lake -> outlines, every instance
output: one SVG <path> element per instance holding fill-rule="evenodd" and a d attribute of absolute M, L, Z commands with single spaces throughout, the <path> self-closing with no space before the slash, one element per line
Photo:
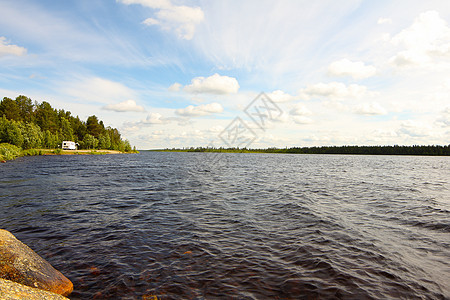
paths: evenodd
<path fill-rule="evenodd" d="M 45 156 L 25 157 L 0 165 L 0 228 L 7 229 L 47 260 L 75 284 L 70 299 L 150 299 L 153 295 L 161 299 L 385 299 L 392 298 L 415 299 L 449 299 L 450 292 L 450 157 L 318 155 L 146 152 L 138 154 L 77 156 Z"/>

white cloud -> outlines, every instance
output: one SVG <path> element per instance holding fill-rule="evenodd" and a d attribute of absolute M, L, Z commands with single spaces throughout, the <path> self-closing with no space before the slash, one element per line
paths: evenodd
<path fill-rule="evenodd" d="M 180 91 L 180 90 L 182 86 L 180 83 L 175 83 L 171 85 L 168 89 L 170 91 L 176 92 Z"/>
<path fill-rule="evenodd" d="M 433 62 L 433 58 L 441 56 L 450 56 L 450 29 L 447 25 L 446 21 L 440 17 L 438 12 L 434 11 L 429 11 L 422 13 L 416 18 L 411 26 L 403 30 L 392 38 L 391 41 L 394 45 L 403 47 L 404 49 L 391 58 L 390 62 L 396 66 L 400 67 L 414 65 L 422 65 Z"/>
<path fill-rule="evenodd" d="M 143 126 L 149 126 L 153 125 L 166 124 L 170 122 L 170 119 L 166 118 L 165 118 L 159 113 L 154 113 L 152 112 L 147 115 L 146 119 L 136 122 L 125 122 L 123 125 L 123 130 L 127 132 L 136 132 L 140 130 Z"/>
<path fill-rule="evenodd" d="M 118 0 L 122 3 L 127 5 L 136 4 L 159 10 L 155 13 L 155 17 L 148 18 L 141 23 L 150 26 L 158 25 L 164 30 L 175 31 L 179 38 L 190 40 L 194 37 L 196 26 L 204 20 L 204 11 L 199 7 L 192 7 L 181 5 L 175 5 L 170 2 L 172 1 L 156 0 Z"/>
<path fill-rule="evenodd" d="M 24 48 L 16 45 L 12 45 L 7 42 L 6 37 L 0 37 L 0 57 L 8 55 L 21 56 L 25 55 L 27 52 L 28 51 Z"/>
<path fill-rule="evenodd" d="M 341 59 L 330 64 L 328 70 L 328 74 L 335 76 L 350 76 L 356 79 L 364 79 L 373 76 L 376 72 L 376 68 L 370 65 L 366 65 L 360 61 L 353 62 L 348 59 Z"/>
<path fill-rule="evenodd" d="M 204 104 L 196 106 L 190 105 L 187 107 L 183 109 L 176 109 L 175 113 L 181 116 L 189 117 L 210 115 L 216 113 L 220 113 L 224 110 L 223 109 L 222 105 L 218 103 L 212 103 L 208 104 Z"/>
<path fill-rule="evenodd" d="M 292 119 L 293 119 L 295 123 L 304 125 L 305 124 L 309 124 L 313 123 L 313 120 L 311 118 L 303 116 L 293 116 Z"/>
<path fill-rule="evenodd" d="M 364 86 L 355 84 L 351 84 L 347 86 L 345 84 L 337 82 L 332 82 L 328 83 L 320 83 L 309 85 L 305 88 L 299 91 L 300 96 L 305 99 L 309 99 L 312 97 L 317 97 L 340 98 L 359 98 L 367 93 L 367 88 Z"/>
<path fill-rule="evenodd" d="M 312 112 L 307 108 L 303 105 L 301 104 L 297 104 L 289 111 L 290 115 L 297 116 L 307 116 L 312 115 Z"/>
<path fill-rule="evenodd" d="M 417 138 L 418 137 L 427 137 L 432 136 L 433 132 L 432 128 L 429 125 L 419 121 L 409 120 L 405 121 L 402 121 L 400 125 L 400 129 L 398 130 L 399 134 L 407 135 L 408 136 Z"/>
<path fill-rule="evenodd" d="M 228 94 L 237 93 L 239 89 L 238 81 L 234 78 L 226 76 L 222 76 L 216 73 L 209 77 L 197 77 L 191 80 L 191 84 L 184 87 L 184 91 L 191 93 L 198 93 L 221 94 Z"/>
<path fill-rule="evenodd" d="M 152 125 L 153 124 L 162 124 L 167 123 L 167 120 L 159 113 L 150 113 L 144 121 L 141 121 L 141 124 L 148 124 Z"/>
<path fill-rule="evenodd" d="M 103 109 L 108 110 L 119 112 L 141 112 L 145 111 L 144 107 L 137 105 L 135 101 L 133 100 L 128 100 L 115 104 L 110 104 L 103 107 Z"/>
<path fill-rule="evenodd" d="M 293 96 L 280 90 L 276 90 L 266 95 L 273 101 L 279 103 L 284 102 L 288 102 L 299 99 L 297 98 L 299 97 Z"/>
<path fill-rule="evenodd" d="M 370 102 L 372 103 L 364 103 L 357 106 L 354 112 L 358 114 L 369 115 L 383 115 L 387 113 L 385 109 L 379 104 L 375 102 Z"/>
<path fill-rule="evenodd" d="M 382 17 L 378 19 L 377 24 L 390 24 L 392 23 L 392 19 L 388 18 L 384 18 Z"/>
<path fill-rule="evenodd" d="M 65 82 L 58 83 L 58 85 L 62 86 L 62 92 L 67 95 L 77 98 L 82 101 L 97 102 L 108 104 L 112 101 L 120 101 L 123 99 L 131 99 L 136 98 L 136 93 L 131 89 L 120 83 L 98 77 L 83 77 L 79 79 L 78 78 Z"/>
<path fill-rule="evenodd" d="M 443 112 L 442 110 L 441 116 L 436 120 L 437 124 L 441 127 L 450 127 L 450 107 L 447 107 Z"/>

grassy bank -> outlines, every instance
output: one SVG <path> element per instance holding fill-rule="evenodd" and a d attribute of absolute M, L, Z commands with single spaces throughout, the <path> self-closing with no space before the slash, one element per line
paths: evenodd
<path fill-rule="evenodd" d="M 135 150 L 128 152 L 123 152 L 116 150 L 99 149 L 77 150 L 48 149 L 28 149 L 24 150 L 14 145 L 6 143 L 0 143 L 0 161 L 4 161 L 16 159 L 18 157 L 25 156 L 48 155 L 101 155 L 110 154 L 133 153 L 138 153 L 140 152 Z"/>

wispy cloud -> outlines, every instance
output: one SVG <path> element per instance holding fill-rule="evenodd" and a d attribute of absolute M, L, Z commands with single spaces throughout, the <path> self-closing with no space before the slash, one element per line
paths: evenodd
<path fill-rule="evenodd" d="M 369 115 L 383 115 L 387 113 L 385 109 L 379 104 L 376 102 L 372 102 L 370 103 L 365 103 L 358 105 L 354 111 L 356 114 Z"/>
<path fill-rule="evenodd" d="M 153 17 L 145 19 L 142 23 L 149 26 L 159 26 L 164 30 L 175 32 L 179 38 L 190 40 L 193 38 L 196 26 L 204 20 L 204 11 L 199 7 L 193 7 L 181 5 L 174 5 L 168 0 L 119 0 L 117 1 L 128 5 L 133 4 L 137 4 L 157 10 Z"/>
<path fill-rule="evenodd" d="M 361 85 L 355 84 L 345 85 L 344 83 L 336 82 L 331 82 L 329 83 L 320 83 L 309 85 L 305 88 L 300 90 L 299 93 L 304 99 L 309 99 L 315 97 L 323 97 L 339 99 L 348 98 L 359 98 L 368 93 L 367 87 Z"/>
<path fill-rule="evenodd" d="M 121 83 L 98 77 L 74 77 L 76 78 L 67 79 L 58 83 L 61 87 L 61 92 L 78 100 L 79 101 L 98 103 L 104 103 L 110 106 L 112 101 L 121 101 L 124 99 L 132 99 L 137 97 L 136 92 Z M 123 107 L 130 104 L 129 102 L 127 103 L 123 103 L 119 105 Z M 118 104 L 112 104 L 112 106 L 117 108 Z"/>
<path fill-rule="evenodd" d="M 23 47 L 18 46 L 13 44 L 8 43 L 6 37 L 0 37 L 0 57 L 8 55 L 21 56 L 25 55 L 27 53 L 27 49 Z"/>

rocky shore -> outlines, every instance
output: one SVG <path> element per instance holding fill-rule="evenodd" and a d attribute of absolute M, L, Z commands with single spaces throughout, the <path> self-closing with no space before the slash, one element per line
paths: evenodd
<path fill-rule="evenodd" d="M 30 248 L 17 239 L 8 231 L 0 229 L 0 299 L 28 299 L 32 300 L 49 299 L 65 299 L 73 290 L 73 283 Z"/>

